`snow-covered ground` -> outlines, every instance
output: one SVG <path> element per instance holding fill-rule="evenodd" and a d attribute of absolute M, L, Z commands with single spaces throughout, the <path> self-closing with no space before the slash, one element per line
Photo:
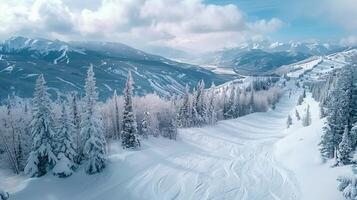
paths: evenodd
<path fill-rule="evenodd" d="M 23 176 L 11 176 L 0 170 L 0 187 L 11 193 L 11 200 L 78 200 L 157 199 L 195 199 L 288 200 L 302 199 L 311 200 L 337 200 L 342 198 L 337 189 L 336 177 L 342 173 L 350 171 L 346 168 L 330 168 L 328 164 L 323 164 L 320 159 L 317 144 L 320 138 L 323 121 L 318 118 L 318 104 L 309 97 L 297 108 L 302 116 L 307 103 L 310 105 L 312 116 L 312 125 L 308 127 L 302 127 L 301 122 L 296 120 L 294 116 L 298 93 L 294 88 L 291 98 L 287 91 L 277 105 L 275 110 L 259 113 L 255 113 L 232 120 L 221 121 L 217 125 L 209 127 L 184 129 L 180 130 L 178 141 L 171 141 L 160 138 L 153 138 L 143 142 L 143 151 L 123 151 L 118 143 L 111 144 L 110 148 L 108 166 L 103 172 L 95 175 L 87 175 L 81 170 L 68 178 L 60 179 L 49 174 L 43 177 L 27 179 Z M 293 118 L 293 126 L 287 130 L 285 122 L 289 113 Z"/>
<path fill-rule="evenodd" d="M 319 104 L 309 96 L 304 101 L 302 105 L 296 107 L 302 118 L 308 105 L 310 105 L 312 120 L 312 125 L 303 128 L 301 120 L 297 120 L 295 114 L 295 110 L 292 110 L 290 114 L 293 119 L 293 125 L 286 131 L 287 136 L 280 140 L 275 145 L 275 151 L 278 162 L 279 161 L 287 168 L 294 172 L 294 175 L 298 181 L 302 196 L 301 200 L 342 200 L 344 199 L 342 195 L 337 189 L 338 182 L 336 180 L 339 176 L 352 173 L 351 167 L 331 167 L 334 163 L 324 163 L 321 158 L 318 145 L 322 134 L 322 129 L 325 119 L 320 119 L 319 114 Z"/>

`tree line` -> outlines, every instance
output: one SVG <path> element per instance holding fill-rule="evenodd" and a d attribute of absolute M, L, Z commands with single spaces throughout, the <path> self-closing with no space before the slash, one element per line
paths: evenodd
<path fill-rule="evenodd" d="M 341 69 L 333 71 L 326 79 L 326 81 L 317 83 L 312 87 L 313 97 L 320 101 L 320 117 L 326 117 L 326 121 L 320 143 L 320 151 L 323 158 L 327 160 L 332 160 L 335 166 L 351 165 L 357 163 L 357 80 L 357 64 L 353 64 L 345 66 Z M 338 189 L 343 192 L 344 198 L 352 200 L 357 198 L 357 177 L 342 177 L 338 179 L 340 183 Z"/>

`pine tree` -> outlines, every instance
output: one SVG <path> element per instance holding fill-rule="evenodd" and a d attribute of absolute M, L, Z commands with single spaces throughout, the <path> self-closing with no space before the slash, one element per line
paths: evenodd
<path fill-rule="evenodd" d="M 298 121 L 301 119 L 299 112 L 295 109 L 295 115 Z"/>
<path fill-rule="evenodd" d="M 216 105 L 215 98 L 215 87 L 214 83 L 212 83 L 209 94 L 208 95 L 208 123 L 212 125 L 216 123 L 217 121 Z"/>
<path fill-rule="evenodd" d="M 319 107 L 320 107 L 320 119 L 325 118 L 323 117 L 327 117 L 326 116 L 323 105 L 321 103 Z"/>
<path fill-rule="evenodd" d="M 178 118 L 178 126 L 181 127 L 189 127 L 190 125 L 191 116 L 190 109 L 190 99 L 189 88 L 188 84 L 186 84 L 185 91 L 183 95 L 182 102 L 182 104 L 180 108 L 179 107 Z"/>
<path fill-rule="evenodd" d="M 73 138 L 75 143 L 76 151 L 76 156 L 75 161 L 78 165 L 80 163 L 83 155 L 81 155 L 83 151 L 83 146 L 81 142 L 82 141 L 80 133 L 81 129 L 81 118 L 78 106 L 76 94 L 73 92 L 72 92 L 69 98 L 69 116 L 70 122 L 73 126 Z"/>
<path fill-rule="evenodd" d="M 292 124 L 292 119 L 290 115 L 288 115 L 287 122 L 287 128 L 289 128 Z"/>
<path fill-rule="evenodd" d="M 308 104 L 305 115 L 302 120 L 302 124 L 304 127 L 312 125 L 311 124 L 311 118 L 310 107 Z"/>
<path fill-rule="evenodd" d="M 347 66 L 342 69 L 337 75 L 336 80 L 329 83 L 331 91 L 326 98 L 326 106 L 327 120 L 321 142 L 320 143 L 322 156 L 328 158 L 333 158 L 337 157 L 337 151 L 341 142 L 346 124 L 350 130 L 353 123 L 354 114 L 353 111 L 357 101 L 354 101 L 353 96 L 354 98 L 353 91 L 354 83 L 353 74 L 355 69 Z"/>
<path fill-rule="evenodd" d="M 90 66 L 87 73 L 87 77 L 85 83 L 85 95 L 84 100 L 83 117 L 81 123 L 81 135 L 84 141 L 83 153 L 85 162 L 85 169 L 86 173 L 91 174 L 97 173 L 101 171 L 105 168 L 105 159 L 106 149 L 105 151 L 106 142 L 102 131 L 101 122 L 97 115 L 95 106 L 97 102 L 98 94 L 96 91 L 96 83 L 92 66 Z"/>
<path fill-rule="evenodd" d="M 200 115 L 198 114 L 197 107 L 197 92 L 195 88 L 194 87 L 191 97 L 191 124 L 192 122 L 191 126 L 200 126 Z"/>
<path fill-rule="evenodd" d="M 302 105 L 304 98 L 303 94 L 302 96 L 301 94 L 298 99 L 297 105 Z M 304 91 L 305 91 L 305 90 L 304 89 Z"/>
<path fill-rule="evenodd" d="M 235 89 L 232 85 L 228 93 L 226 95 L 224 105 L 224 119 L 230 119 L 234 118 L 235 106 L 234 108 L 235 102 L 234 104 L 235 98 Z"/>
<path fill-rule="evenodd" d="M 141 133 L 142 137 L 147 139 L 150 134 L 150 112 L 146 111 L 144 112 L 144 116 L 141 122 Z"/>
<path fill-rule="evenodd" d="M 120 123 L 119 110 L 117 98 L 117 93 L 115 89 L 113 96 L 114 104 L 114 134 L 116 139 L 120 139 Z"/>
<path fill-rule="evenodd" d="M 251 113 L 255 112 L 254 97 L 254 92 L 253 87 L 251 87 L 251 91 L 249 103 L 249 113 Z"/>
<path fill-rule="evenodd" d="M 60 125 L 59 130 L 56 136 L 56 140 L 55 147 L 58 161 L 57 162 L 53 169 L 53 174 L 60 177 L 65 177 L 70 176 L 73 172 L 74 167 L 75 169 L 75 159 L 77 158 L 76 145 L 73 134 L 75 133 L 75 128 L 73 124 L 70 120 L 68 116 L 66 108 L 64 104 L 62 104 L 61 116 L 59 121 Z"/>
<path fill-rule="evenodd" d="M 357 154 L 357 122 L 356 122 L 353 127 L 352 127 L 350 132 L 351 144 L 352 149 L 356 149 L 355 150 Z"/>
<path fill-rule="evenodd" d="M 337 156 L 337 164 L 340 165 L 345 165 L 350 163 L 351 161 L 351 153 L 353 150 L 351 146 L 351 139 L 349 135 L 348 127 L 346 124 L 345 130 L 343 134 L 342 140 L 339 145 L 338 147 Z"/>
<path fill-rule="evenodd" d="M 122 140 L 122 144 L 123 148 L 136 149 L 140 148 L 140 142 L 138 138 L 136 118 L 133 109 L 133 81 L 132 79 L 131 72 L 129 71 L 125 89 L 124 90 L 124 106 L 123 121 Z"/>
<path fill-rule="evenodd" d="M 234 106 L 233 106 L 235 110 L 234 111 L 234 118 L 238 118 L 241 114 L 240 98 L 240 91 L 238 87 L 237 87 L 235 91 Z"/>
<path fill-rule="evenodd" d="M 196 118 L 197 124 L 198 126 L 202 126 L 202 125 L 207 123 L 206 119 L 207 113 L 207 107 L 205 97 L 205 84 L 203 80 L 201 80 L 198 84 L 196 93 L 194 97 L 195 99 L 195 104 L 194 106 L 197 113 L 197 120 Z"/>
<path fill-rule="evenodd" d="M 25 173 L 31 176 L 41 176 L 47 173 L 56 163 L 57 159 L 54 153 L 53 144 L 55 134 L 50 104 L 51 102 L 49 95 L 47 91 L 46 83 L 42 74 L 37 78 L 33 101 L 33 117 L 30 125 L 31 129 L 32 139 L 32 147 L 25 169 Z"/>

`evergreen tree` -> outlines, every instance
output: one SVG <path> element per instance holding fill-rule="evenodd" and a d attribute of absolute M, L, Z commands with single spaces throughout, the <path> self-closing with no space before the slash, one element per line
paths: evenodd
<path fill-rule="evenodd" d="M 235 89 L 232 85 L 229 90 L 229 94 L 227 91 L 226 94 L 224 106 L 224 119 L 230 119 L 234 118 L 235 114 L 234 115 L 235 110 L 235 106 L 234 108 L 235 102 Z"/>
<path fill-rule="evenodd" d="M 124 90 L 124 106 L 123 121 L 122 140 L 122 144 L 123 148 L 138 149 L 140 146 L 140 142 L 138 138 L 137 131 L 137 126 L 135 114 L 133 110 L 133 82 L 131 74 L 131 72 L 129 71 L 125 89 Z"/>
<path fill-rule="evenodd" d="M 351 129 L 350 134 L 351 142 L 351 146 L 354 150 L 355 148 L 355 150 L 357 154 L 357 121 Z"/>
<path fill-rule="evenodd" d="M 114 104 L 114 134 L 116 139 L 120 139 L 120 123 L 119 110 L 117 98 L 117 93 L 115 89 L 113 96 Z"/>
<path fill-rule="evenodd" d="M 234 111 L 234 118 L 238 118 L 241 114 L 240 96 L 240 91 L 238 87 L 237 87 L 235 91 L 234 106 L 233 106 L 235 110 Z"/>
<path fill-rule="evenodd" d="M 292 119 L 290 115 L 288 115 L 287 122 L 287 128 L 289 128 L 292 124 Z"/>
<path fill-rule="evenodd" d="M 83 146 L 81 142 L 81 137 L 80 133 L 81 129 L 81 118 L 78 106 L 77 98 L 75 93 L 73 92 L 72 92 L 69 99 L 69 110 L 70 108 L 69 115 L 70 123 L 72 124 L 73 128 L 73 138 L 75 143 L 76 151 L 76 156 L 75 161 L 78 165 L 80 163 L 83 155 L 81 155 L 83 151 Z"/>
<path fill-rule="evenodd" d="M 86 173 L 91 174 L 97 173 L 105 168 L 105 159 L 106 149 L 105 151 L 106 142 L 102 131 L 101 122 L 96 111 L 96 105 L 98 97 L 98 93 L 96 91 L 96 83 L 92 66 L 90 66 L 87 73 L 87 77 L 85 83 L 85 92 L 83 113 L 83 117 L 81 123 L 81 135 L 84 141 L 83 153 L 85 162 L 85 169 Z"/>
<path fill-rule="evenodd" d="M 217 121 L 216 105 L 215 98 L 215 87 L 214 83 L 212 83 L 209 94 L 208 99 L 208 123 L 212 125 L 216 123 Z"/>
<path fill-rule="evenodd" d="M 202 80 L 198 83 L 197 90 L 195 96 L 195 104 L 194 106 L 197 113 L 197 120 L 196 120 L 199 126 L 203 125 L 203 124 L 207 123 L 206 119 L 207 113 L 207 107 L 205 97 L 205 84 L 203 80 Z"/>
<path fill-rule="evenodd" d="M 191 113 L 192 111 L 191 116 L 192 117 L 191 120 L 192 120 L 191 123 L 192 123 L 191 126 L 201 126 L 201 118 L 197 110 L 197 92 L 195 88 L 194 88 L 192 93 L 191 100 L 192 100 L 191 105 Z"/>
<path fill-rule="evenodd" d="M 298 99 L 297 105 L 301 105 L 303 102 L 304 96 L 302 95 L 300 95 Z M 305 91 L 305 90 L 304 89 L 304 91 Z"/>
<path fill-rule="evenodd" d="M 141 122 L 141 133 L 142 137 L 147 139 L 150 134 L 150 112 L 146 111 L 144 112 L 144 116 Z"/>
<path fill-rule="evenodd" d="M 254 91 L 252 86 L 251 89 L 249 104 L 249 113 L 251 113 L 255 112 L 254 97 Z"/>
<path fill-rule="evenodd" d="M 298 111 L 295 109 L 295 115 L 297 119 L 298 120 L 302 119 L 301 118 Z"/>
<path fill-rule="evenodd" d="M 185 91 L 183 95 L 182 102 L 182 104 L 180 108 L 179 107 L 178 118 L 178 126 L 181 127 L 189 127 L 190 125 L 191 116 L 190 109 L 190 99 L 189 88 L 188 84 L 186 84 Z"/>
<path fill-rule="evenodd" d="M 311 118 L 310 107 L 308 104 L 305 115 L 302 120 L 302 124 L 304 127 L 312 125 L 311 124 Z"/>
<path fill-rule="evenodd" d="M 47 173 L 56 163 L 57 159 L 54 153 L 53 144 L 55 134 L 50 104 L 51 102 L 47 90 L 46 83 L 42 74 L 37 78 L 35 89 L 33 101 L 33 117 L 30 125 L 31 129 L 32 139 L 32 146 L 31 150 L 25 169 L 25 173 L 31 176 L 41 176 Z"/>
<path fill-rule="evenodd" d="M 342 69 L 337 75 L 337 77 L 333 84 L 329 83 L 331 92 L 327 94 L 329 96 L 325 98 L 327 102 L 326 105 L 327 120 L 321 142 L 320 143 L 322 156 L 328 158 L 337 158 L 337 150 L 342 140 L 345 126 L 350 130 L 354 122 L 353 121 L 355 113 L 353 111 L 357 103 L 354 99 L 353 90 L 354 86 L 355 88 L 353 74 L 355 73 L 354 68 L 347 66 Z"/>
<path fill-rule="evenodd" d="M 62 104 L 61 116 L 59 121 L 60 123 L 59 131 L 56 136 L 56 144 L 54 145 L 56 150 L 57 156 L 58 161 L 57 162 L 53 169 L 53 174 L 60 177 L 66 177 L 71 175 L 75 166 L 75 160 L 77 157 L 76 148 L 74 139 L 73 134 L 75 133 L 74 128 L 75 128 L 73 124 L 70 120 L 68 116 L 66 108 L 64 104 Z"/>
<path fill-rule="evenodd" d="M 349 134 L 348 127 L 346 124 L 345 130 L 343 134 L 342 140 L 339 145 L 338 147 L 337 156 L 337 164 L 340 165 L 345 165 L 350 163 L 351 161 L 351 153 L 353 150 L 351 146 L 351 140 Z"/>
<path fill-rule="evenodd" d="M 325 114 L 324 108 L 322 104 L 320 104 L 319 108 L 320 106 L 320 119 L 324 118 L 325 116 L 326 118 L 326 112 Z"/>

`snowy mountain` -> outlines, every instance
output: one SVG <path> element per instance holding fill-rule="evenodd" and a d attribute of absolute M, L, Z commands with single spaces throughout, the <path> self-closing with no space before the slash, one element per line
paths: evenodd
<path fill-rule="evenodd" d="M 150 92 L 155 92 L 161 95 L 166 95 L 170 93 L 178 93 L 182 92 L 186 83 L 191 86 L 196 85 L 198 81 L 202 79 L 208 83 L 214 81 L 217 85 L 233 78 L 225 76 L 218 75 L 210 71 L 197 66 L 173 61 L 160 56 L 152 55 L 120 43 L 88 42 L 65 42 L 57 40 L 38 39 L 34 39 L 22 37 L 13 37 L 0 44 L 0 97 L 2 98 L 13 91 L 20 96 L 28 97 L 32 95 L 35 80 L 38 75 L 42 73 L 47 81 L 52 93 L 60 94 L 65 91 L 69 91 L 76 90 L 83 91 L 84 80 L 87 69 L 90 64 L 94 65 L 94 70 L 97 75 L 97 81 L 101 97 L 106 97 L 112 94 L 115 89 L 120 93 L 123 89 L 128 70 L 131 70 L 136 84 L 135 92 L 139 94 L 144 94 Z"/>
<path fill-rule="evenodd" d="M 319 56 L 326 55 L 348 49 L 348 47 L 343 47 L 338 45 L 323 43 L 325 44 L 315 43 L 293 42 L 284 43 L 278 42 L 261 41 L 263 42 L 257 42 L 245 43 L 235 48 L 224 49 L 220 51 L 208 53 L 201 58 L 197 63 L 203 64 L 214 65 L 224 68 L 232 68 L 236 73 L 246 75 L 258 75 L 262 73 L 273 73 L 273 70 L 283 65 L 291 64 L 308 58 L 312 56 Z"/>

